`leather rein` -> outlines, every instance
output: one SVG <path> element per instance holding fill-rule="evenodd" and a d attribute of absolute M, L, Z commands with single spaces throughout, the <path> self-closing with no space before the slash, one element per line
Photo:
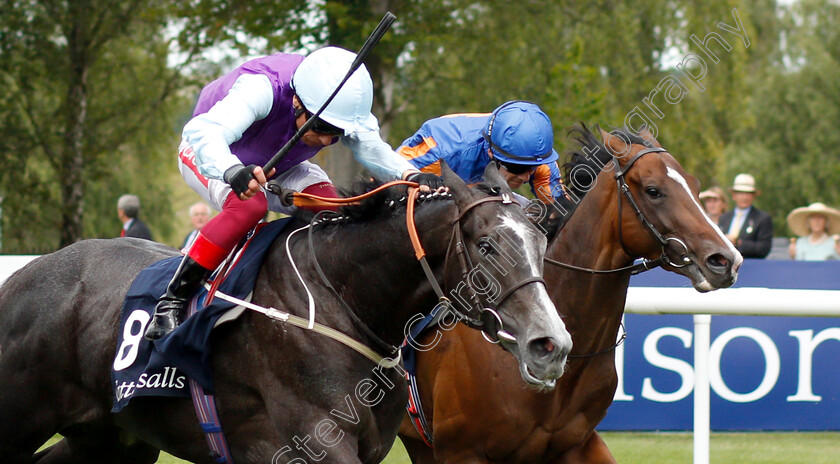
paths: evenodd
<path fill-rule="evenodd" d="M 472 307 L 468 314 L 459 312 L 445 295 L 427 261 L 425 251 L 420 242 L 414 218 L 415 203 L 419 195 L 419 185 L 413 182 L 399 180 L 386 183 L 367 193 L 353 197 L 341 198 L 328 198 L 300 192 L 271 191 L 280 195 L 282 203 L 299 207 L 328 206 L 356 204 L 360 201 L 388 188 L 403 185 L 408 186 L 406 217 L 407 230 L 418 260 L 432 288 L 438 297 L 440 305 L 454 314 L 457 319 L 477 328 L 481 328 L 484 338 L 494 344 L 502 340 L 512 343 L 516 341 L 515 337 L 504 329 L 501 318 L 495 309 L 481 304 L 481 299 L 469 277 L 469 273 L 473 268 L 463 240 L 460 223 L 467 213 L 484 203 L 499 202 L 506 204 L 517 204 L 508 194 L 481 198 L 460 209 L 458 215 L 452 223 L 452 233 L 447 251 L 447 262 L 454 246 L 463 281 L 466 285 Z M 310 257 L 320 278 L 324 284 L 333 294 L 358 328 L 380 348 L 386 352 L 393 354 L 398 352 L 399 348 L 388 343 L 375 334 L 357 315 L 330 282 L 317 260 L 314 250 L 313 230 L 315 225 L 331 220 L 339 220 L 338 214 L 333 211 L 326 210 L 318 212 L 311 220 L 308 233 L 308 246 Z M 545 283 L 541 276 L 532 276 L 522 280 L 504 291 L 494 302 L 496 308 L 517 290 L 532 283 Z M 496 336 L 495 340 L 488 337 L 487 332 L 492 330 Z M 324 217 L 331 214 L 336 216 L 329 219 Z M 490 326 L 494 329 L 483 329 Z M 434 193 L 429 196 L 439 196 Z"/>

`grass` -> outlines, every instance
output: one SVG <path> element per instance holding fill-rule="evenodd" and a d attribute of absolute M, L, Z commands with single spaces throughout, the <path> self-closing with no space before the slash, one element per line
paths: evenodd
<path fill-rule="evenodd" d="M 811 433 L 712 433 L 710 441 L 710 462 L 717 464 L 837 464 L 840 453 L 840 432 L 813 432 Z M 693 460 L 693 437 L 691 433 L 679 432 L 638 433 L 632 432 L 604 432 L 602 436 L 620 464 L 691 464 Z M 408 464 L 411 463 L 401 445 L 398 441 L 383 464 Z"/>
<path fill-rule="evenodd" d="M 712 433 L 710 441 L 710 462 L 718 464 L 836 464 L 840 453 L 840 432 L 812 432 L 808 433 Z M 618 461 L 623 464 L 690 464 L 693 460 L 693 438 L 691 433 L 674 432 L 641 433 L 633 432 L 603 432 L 602 436 Z M 383 464 L 410 464 L 410 460 L 401 444 L 398 440 Z M 157 464 L 189 464 L 184 461 L 162 452 Z M 47 445 L 51 444 L 60 439 L 57 435 Z"/>
<path fill-rule="evenodd" d="M 837 463 L 840 452 L 840 433 L 832 432 L 787 433 L 712 433 L 710 440 L 710 462 L 721 464 L 820 464 Z M 691 433 L 655 433 L 612 432 L 601 434 L 618 461 L 624 464 L 686 464 L 693 462 L 693 437 Z"/>

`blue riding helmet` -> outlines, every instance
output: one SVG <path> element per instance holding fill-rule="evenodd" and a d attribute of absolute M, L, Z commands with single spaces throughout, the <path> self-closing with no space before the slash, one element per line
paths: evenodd
<path fill-rule="evenodd" d="M 535 104 L 527 101 L 510 101 L 494 110 L 482 135 L 491 148 L 494 158 L 502 162 L 521 165 L 539 165 L 556 161 L 559 156 L 553 148 L 553 131 L 551 122 L 547 115 Z"/>

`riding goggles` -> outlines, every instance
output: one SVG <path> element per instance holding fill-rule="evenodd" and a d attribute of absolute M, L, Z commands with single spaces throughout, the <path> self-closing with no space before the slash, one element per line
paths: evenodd
<path fill-rule="evenodd" d="M 518 175 L 526 173 L 532 173 L 536 170 L 537 166 L 529 165 L 515 164 L 498 160 L 496 160 L 497 164 L 497 167 L 503 167 L 509 172 L 514 175 Z"/>
<path fill-rule="evenodd" d="M 341 136 L 345 134 L 344 129 L 339 128 L 317 117 L 311 127 L 311 130 L 317 133 L 322 134 L 336 136 Z M 307 120 L 313 116 L 313 113 L 306 111 Z"/>
<path fill-rule="evenodd" d="M 329 123 L 320 118 L 316 118 L 310 127 L 310 130 L 320 134 L 336 136 L 341 136 L 345 134 L 344 130 Z M 313 117 L 313 113 L 304 107 L 303 107 L 296 110 L 295 115 L 296 119 L 301 114 L 305 114 L 307 121 Z"/>

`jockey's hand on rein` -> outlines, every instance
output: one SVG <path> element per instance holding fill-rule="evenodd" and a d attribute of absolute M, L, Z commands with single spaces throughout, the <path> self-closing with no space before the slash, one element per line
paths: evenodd
<path fill-rule="evenodd" d="M 250 165 L 246 166 L 241 164 L 237 164 L 227 169 L 223 176 L 223 180 L 230 185 L 234 192 L 241 198 L 243 194 L 250 190 L 249 184 L 252 179 L 255 179 L 253 171 L 258 166 L 254 165 Z"/>
<path fill-rule="evenodd" d="M 418 173 L 409 174 L 406 178 L 407 181 L 414 182 L 418 183 L 421 186 L 427 186 L 433 191 L 437 190 L 441 188 L 445 187 L 444 181 L 441 177 L 431 173 L 416 172 Z"/>

